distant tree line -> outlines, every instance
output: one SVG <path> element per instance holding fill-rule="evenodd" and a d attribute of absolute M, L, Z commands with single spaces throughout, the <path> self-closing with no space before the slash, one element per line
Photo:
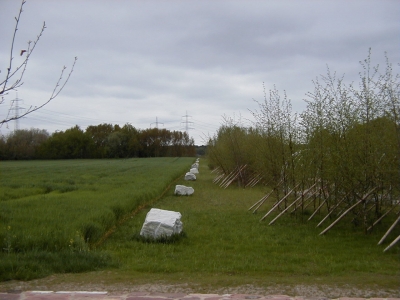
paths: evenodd
<path fill-rule="evenodd" d="M 136 128 L 129 124 L 123 126 L 107 124 L 101 124 L 96 126 L 90 126 L 83 130 L 78 126 L 73 127 L 64 131 L 60 131 L 50 134 L 45 130 L 37 129 L 21 130 L 17 130 L 6 136 L 0 137 L 0 159 L 4 160 L 29 159 L 52 159 L 113 158 L 146 157 L 167 157 L 196 156 L 196 151 L 193 139 L 185 132 L 154 128 L 141 130 Z"/>

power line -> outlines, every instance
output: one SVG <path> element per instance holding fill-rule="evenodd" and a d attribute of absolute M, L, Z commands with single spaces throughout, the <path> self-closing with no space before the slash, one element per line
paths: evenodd
<path fill-rule="evenodd" d="M 23 112 L 24 108 L 20 107 L 19 104 L 20 101 L 24 101 L 23 100 L 18 98 L 18 93 L 15 99 L 11 101 L 11 105 L 10 112 L 13 111 L 15 111 L 14 116 L 14 129 L 15 131 L 19 130 L 19 122 L 20 116 L 19 111 L 22 110 Z"/>
<path fill-rule="evenodd" d="M 68 114 L 54 111 L 45 109 L 41 109 L 41 110 L 37 112 L 49 115 L 61 115 L 65 118 L 68 118 L 76 120 L 84 120 L 91 121 L 104 122 L 109 123 L 107 122 L 116 123 L 121 123 L 121 121 L 109 120 L 93 118 L 75 115 Z"/>
<path fill-rule="evenodd" d="M 189 121 L 189 117 L 190 118 L 192 117 L 188 115 L 187 111 L 186 110 L 186 115 L 185 115 L 181 117 L 185 118 L 185 121 L 180 122 L 185 124 L 185 130 L 188 135 L 189 135 L 189 129 L 193 129 L 195 128 L 189 126 L 192 126 L 193 122 Z"/>
<path fill-rule="evenodd" d="M 164 123 L 158 122 L 158 118 L 156 116 L 156 122 L 155 123 L 151 123 L 150 126 L 150 128 L 152 124 L 156 124 L 156 128 L 158 129 L 158 124 L 160 124 L 164 125 Z"/>

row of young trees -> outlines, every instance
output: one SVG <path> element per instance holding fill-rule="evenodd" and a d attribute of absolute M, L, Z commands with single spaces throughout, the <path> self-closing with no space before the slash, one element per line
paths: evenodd
<path fill-rule="evenodd" d="M 142 130 L 136 128 L 129 124 L 122 126 L 107 124 L 101 124 L 96 126 L 89 126 L 85 131 L 77 126 L 71 128 L 64 131 L 59 131 L 50 135 L 46 130 L 33 129 L 27 130 L 17 130 L 8 135 L 0 138 L 0 159 L 6 160 L 15 159 L 65 159 L 88 158 L 116 158 L 139 157 L 195 156 L 195 151 L 194 140 L 185 132 L 154 128 Z"/>
<path fill-rule="evenodd" d="M 208 145 L 208 154 L 211 166 L 219 170 L 219 181 L 226 183 L 235 182 L 245 187 L 260 181 L 272 187 L 278 200 L 285 198 L 275 207 L 283 212 L 295 199 L 304 210 L 304 205 L 311 204 L 315 211 L 324 209 L 333 216 L 340 216 L 340 212 L 350 212 L 354 215 L 353 224 L 361 224 L 366 231 L 400 200 L 400 75 L 394 75 L 391 63 L 387 60 L 386 69 L 381 73 L 378 66 L 372 67 L 369 53 L 368 58 L 361 62 L 360 82 L 358 86 L 353 84 L 346 85 L 343 77 L 338 77 L 328 69 L 327 75 L 316 79 L 314 83 L 314 91 L 307 94 L 307 108 L 300 114 L 293 113 L 290 101 L 275 88 L 265 94 L 264 102 L 259 103 L 259 110 L 254 112 L 254 127 L 248 128 L 232 119 L 226 119 L 214 137 L 210 138 Z M 307 203 L 305 198 L 312 192 L 313 195 Z"/>

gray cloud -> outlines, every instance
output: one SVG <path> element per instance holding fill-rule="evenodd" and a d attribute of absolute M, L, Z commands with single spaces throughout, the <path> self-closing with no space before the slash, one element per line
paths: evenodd
<path fill-rule="evenodd" d="M 195 129 L 190 132 L 199 144 L 204 134 L 213 134 L 218 128 L 224 115 L 242 115 L 244 119 L 251 118 L 249 111 L 256 109 L 257 105 L 252 99 L 263 101 L 263 81 L 268 90 L 275 84 L 279 90 L 286 90 L 295 110 L 305 109 L 304 95 L 313 88 L 311 80 L 326 72 L 327 66 L 341 74 L 345 74 L 348 81 L 356 81 L 360 67 L 358 61 L 364 60 L 371 46 L 374 63 L 383 63 L 385 50 L 393 63 L 400 62 L 399 25 L 400 7 L 396 1 L 386 0 L 364 1 L 288 1 L 230 1 L 226 0 L 208 1 L 158 1 L 62 0 L 56 1 L 28 0 L 25 6 L 16 44 L 17 51 L 25 47 L 28 40 L 34 40 L 45 20 L 47 27 L 28 66 L 23 85 L 17 96 L 24 99 L 24 106 L 37 105 L 49 96 L 63 65 L 70 67 L 74 57 L 78 55 L 78 62 L 70 80 L 62 94 L 43 111 L 20 121 L 20 128 L 39 127 L 51 131 L 64 130 L 76 124 L 83 128 L 105 122 L 123 124 L 128 122 L 139 128 L 147 128 L 158 119 L 167 129 L 180 130 L 184 128 L 186 110 Z M 0 69 L 4 72 L 7 61 L 14 22 L 19 6 L 19 1 L 3 0 L 0 5 L 0 34 L 6 42 L 0 43 Z M 0 108 L 0 114 L 4 115 L 15 93 L 10 93 Z M 8 129 L 2 128 L 1 133 L 6 134 Z M 15 63 L 22 58 L 15 56 Z"/>

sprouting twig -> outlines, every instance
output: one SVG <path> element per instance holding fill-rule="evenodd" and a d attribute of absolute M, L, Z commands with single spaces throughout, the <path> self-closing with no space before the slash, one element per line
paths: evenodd
<path fill-rule="evenodd" d="M 59 88 L 61 80 L 63 79 L 64 72 L 66 68 L 65 65 L 63 68 L 61 72 L 61 74 L 59 78 L 51 95 L 47 101 L 43 103 L 39 106 L 32 107 L 32 106 L 24 113 L 18 116 L 8 118 L 7 116 L 4 120 L 0 121 L 0 126 L 7 122 L 21 118 L 31 113 L 40 109 L 46 105 L 55 98 L 56 98 L 65 86 L 69 79 L 74 69 L 77 59 L 77 57 L 75 57 L 75 58 L 70 71 L 67 77 L 63 83 L 60 88 Z"/>
<path fill-rule="evenodd" d="M 23 85 L 23 77 L 27 68 L 28 61 L 36 46 L 42 36 L 46 26 L 45 21 L 38 35 L 34 41 L 29 41 L 27 49 L 21 50 L 20 53 L 21 56 L 25 54 L 25 57 L 22 63 L 13 70 L 14 51 L 15 41 L 21 17 L 23 11 L 23 7 L 27 0 L 22 0 L 18 16 L 14 18 L 16 21 L 12 38 L 10 50 L 10 56 L 6 74 L 4 79 L 0 83 L 0 93 L 1 97 L 0 104 L 4 103 L 4 97 L 10 90 L 15 90 Z M 64 65 L 59 78 L 48 100 L 38 106 L 32 107 L 32 106 L 24 113 L 18 116 L 10 117 L 10 109 L 5 119 L 0 121 L 0 127 L 5 123 L 22 118 L 29 114 L 42 108 L 59 95 L 69 80 L 75 66 L 78 57 L 75 57 L 71 70 L 63 82 L 62 82 L 66 68 Z"/>

